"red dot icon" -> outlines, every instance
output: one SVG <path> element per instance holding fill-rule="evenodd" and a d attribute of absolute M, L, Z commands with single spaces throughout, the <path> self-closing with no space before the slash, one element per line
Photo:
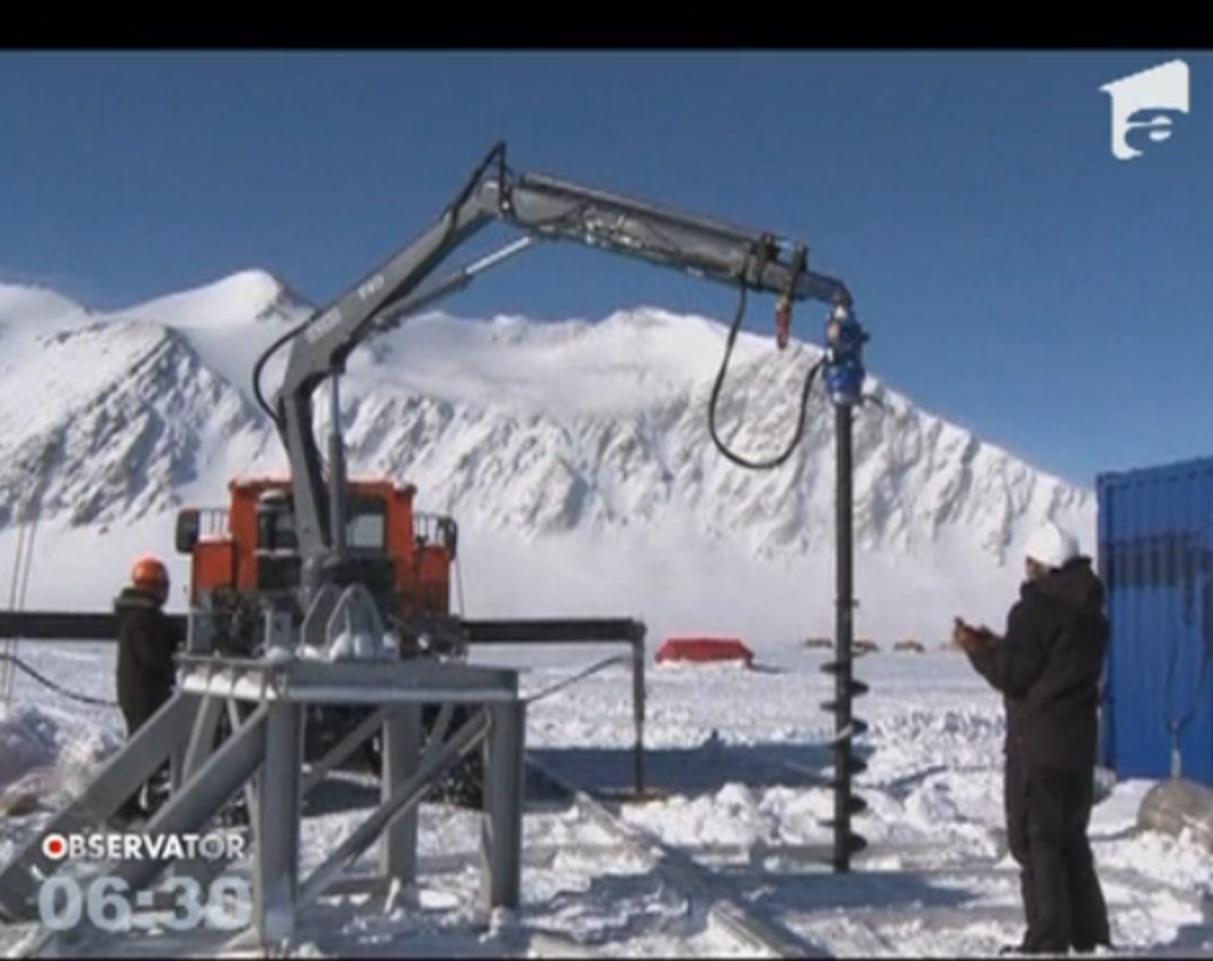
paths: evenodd
<path fill-rule="evenodd" d="M 65 839 L 62 835 L 56 834 L 50 834 L 44 840 L 42 846 L 43 852 L 46 857 L 52 860 L 61 860 L 67 854 L 67 844 Z"/>

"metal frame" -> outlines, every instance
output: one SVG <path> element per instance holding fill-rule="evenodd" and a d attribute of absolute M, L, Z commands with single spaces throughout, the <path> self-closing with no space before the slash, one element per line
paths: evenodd
<path fill-rule="evenodd" d="M 325 893 L 376 840 L 381 843 L 378 881 L 406 885 L 415 882 L 418 832 L 417 807 L 437 779 L 470 750 L 483 748 L 486 764 L 483 846 L 483 908 L 516 908 L 520 899 L 522 820 L 524 795 L 525 703 L 519 699 L 517 671 L 416 660 L 336 663 L 295 659 L 279 662 L 230 659 L 196 652 L 206 644 L 205 619 L 191 619 L 190 654 L 180 655 L 181 677 L 177 693 L 103 768 L 78 799 L 57 815 L 0 872 L 0 918 L 9 922 L 36 920 L 38 887 L 62 866 L 45 858 L 41 845 L 47 834 L 96 830 L 166 760 L 173 762 L 172 794 L 142 831 L 151 834 L 202 831 L 231 797 L 245 790 L 253 817 L 254 930 L 262 948 L 291 941 L 300 909 Z M 305 878 L 298 871 L 303 796 L 334 766 L 377 728 L 383 731 L 384 759 L 380 805 Z M 371 718 L 334 747 L 310 774 L 303 773 L 303 736 L 308 704 L 377 704 Z M 149 887 L 167 870 L 200 878 L 217 874 L 223 863 L 160 861 L 107 863 L 100 871 L 123 878 L 134 892 Z M 427 703 L 442 703 L 439 724 L 423 753 L 421 746 L 421 707 Z M 98 933 L 85 927 L 69 938 L 48 938 L 43 949 L 75 951 Z M 458 731 L 445 736 L 454 703 L 480 704 Z M 215 728 L 225 705 L 233 718 L 233 733 L 216 748 Z M 241 723 L 236 705 L 239 701 L 258 705 Z M 269 629 L 280 629 L 284 622 L 272 618 Z"/>
<path fill-rule="evenodd" d="M 469 646 L 591 644 L 629 644 L 632 652 L 632 686 L 634 733 L 634 780 L 637 793 L 644 793 L 646 781 L 644 746 L 646 710 L 646 626 L 642 621 L 620 618 L 592 618 L 576 619 L 543 618 L 508 620 L 460 620 L 458 624 Z M 19 636 L 34 641 L 88 641 L 115 642 L 118 630 L 118 618 L 111 612 L 10 612 L 0 611 L 0 639 Z M 315 771 L 335 769 L 358 748 L 371 731 L 369 718 L 331 749 L 330 756 L 314 765 L 308 778 L 315 778 Z M 179 615 L 167 615 L 182 633 L 186 632 L 189 618 Z"/>
<path fill-rule="evenodd" d="M 509 644 L 532 645 L 628 643 L 632 654 L 631 664 L 634 734 L 634 785 L 637 795 L 644 794 L 646 783 L 644 736 L 646 713 L 645 645 L 647 630 L 644 622 L 629 620 L 597 619 L 568 620 L 464 621 L 470 644 Z"/>

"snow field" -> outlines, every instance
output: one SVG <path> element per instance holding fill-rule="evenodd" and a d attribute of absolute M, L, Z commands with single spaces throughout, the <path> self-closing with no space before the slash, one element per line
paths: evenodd
<path fill-rule="evenodd" d="M 874 688 L 855 708 L 873 726 L 861 743 L 871 765 L 856 785 L 872 809 L 853 823 L 871 844 L 848 877 L 831 876 L 818 861 L 831 833 L 819 823 L 831 810 L 830 795 L 804 778 L 829 774 L 824 742 L 831 722 L 817 707 L 830 681 L 817 671 L 824 656 L 794 647 L 769 652 L 762 672 L 727 665 L 649 669 L 649 778 L 666 796 L 623 806 L 619 816 L 714 871 L 737 902 L 776 920 L 806 943 L 839 956 L 918 954 L 932 956 L 989 954 L 1021 934 L 1017 873 L 1005 852 L 1001 792 L 1001 706 L 958 654 L 875 654 L 859 659 L 857 674 Z M 407 952 L 483 956 L 552 952 L 634 957 L 752 955 L 732 934 L 709 921 L 617 839 L 577 811 L 537 798 L 525 821 L 524 904 L 514 920 L 488 928 L 476 907 L 478 823 L 475 813 L 427 803 L 421 810 L 419 888 L 385 908 L 380 902 L 327 899 L 306 928 L 304 956 Z M 1199 899 L 1213 896 L 1213 857 L 1185 840 L 1135 831 L 1136 809 L 1149 784 L 1121 783 L 1095 808 L 1091 834 L 1119 947 L 1140 953 L 1213 953 L 1213 925 L 1205 920 Z M 546 767 L 614 790 L 629 786 L 631 733 L 630 676 L 613 667 L 530 707 L 529 749 Z M 0 725 L 7 786 L 38 775 L 50 801 L 74 793 L 122 734 L 116 711 L 72 705 L 18 676 L 14 711 Z M 31 662 L 67 685 L 103 696 L 112 670 L 112 653 L 98 645 L 58 645 L 29 651 Z M 304 833 L 305 870 L 359 819 L 356 811 L 308 817 Z M 540 690 L 596 657 L 599 651 L 568 652 L 566 664 L 553 664 L 547 651 L 523 674 L 524 690 Z M 0 859 L 46 820 L 48 810 L 0 821 Z"/>

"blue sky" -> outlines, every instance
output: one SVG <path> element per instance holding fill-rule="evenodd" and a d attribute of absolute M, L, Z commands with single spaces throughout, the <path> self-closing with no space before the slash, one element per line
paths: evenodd
<path fill-rule="evenodd" d="M 507 139 L 512 165 L 649 198 L 809 241 L 813 266 L 846 279 L 869 331 L 868 368 L 920 404 L 1056 474 L 1092 486 L 1097 472 L 1213 454 L 1213 117 L 1204 93 L 1213 89 L 1213 55 L 1170 50 L 1115 52 L 843 52 L 0 53 L 0 280 L 44 283 L 99 309 L 124 306 L 255 266 L 272 271 L 317 304 L 335 297 L 434 218 L 495 139 Z M 467 316 L 509 311 L 546 319 L 603 316 L 617 307 L 649 302 L 726 319 L 735 304 L 730 291 L 677 275 L 571 247 L 536 252 L 491 275 L 446 307 Z M 1100 85 L 1180 55 L 1191 65 L 1192 111 L 1171 138 L 1132 162 L 1115 161 L 1110 150 L 1110 102 Z M 809 304 L 798 311 L 798 334 L 818 339 L 824 308 Z M 771 304 L 754 299 L 750 327 L 771 331 Z"/>

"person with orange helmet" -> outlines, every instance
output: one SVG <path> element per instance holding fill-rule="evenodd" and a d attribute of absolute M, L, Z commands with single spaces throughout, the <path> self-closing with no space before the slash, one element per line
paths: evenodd
<path fill-rule="evenodd" d="M 175 679 L 173 653 L 181 644 L 180 632 L 162 610 L 168 596 L 170 580 L 166 566 L 153 555 L 143 555 L 134 562 L 131 572 L 131 583 L 122 590 L 113 604 L 119 621 L 118 650 L 116 672 L 118 702 L 131 737 L 171 697 Z M 140 802 L 140 790 L 122 805 L 118 817 L 128 821 L 145 816 L 148 812 Z M 162 800 L 162 793 L 148 784 L 149 808 L 154 806 L 153 797 Z M 152 780 L 157 784 L 164 778 L 159 775 Z"/>

